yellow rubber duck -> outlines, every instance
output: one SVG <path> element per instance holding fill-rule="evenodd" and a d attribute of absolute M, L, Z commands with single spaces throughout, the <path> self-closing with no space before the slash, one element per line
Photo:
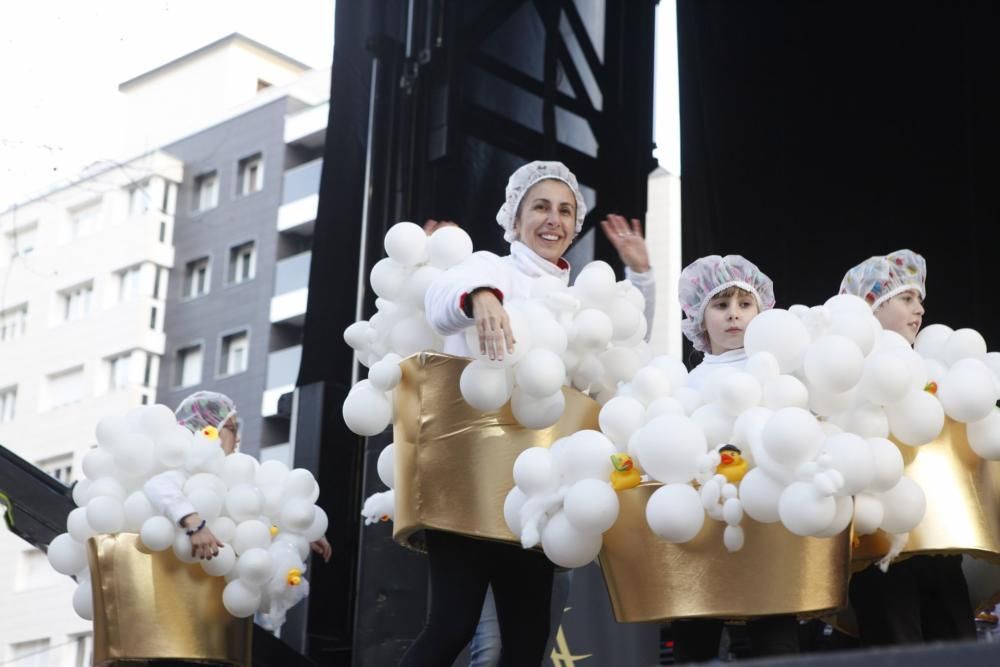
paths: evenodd
<path fill-rule="evenodd" d="M 279 529 L 277 525 L 272 524 L 270 527 L 270 534 L 272 538 L 276 536 L 279 532 Z"/>
<path fill-rule="evenodd" d="M 288 570 L 286 580 L 289 586 L 297 586 L 301 584 L 302 578 L 302 571 L 298 568 L 292 568 Z"/>
<path fill-rule="evenodd" d="M 748 462 L 742 457 L 740 448 L 730 444 L 726 444 L 718 450 L 721 456 L 720 464 L 717 467 L 716 472 L 723 475 L 730 483 L 736 484 L 741 481 L 748 471 Z"/>
<path fill-rule="evenodd" d="M 208 425 L 203 428 L 201 432 L 204 437 L 214 440 L 219 438 L 218 430 L 215 426 Z"/>
<path fill-rule="evenodd" d="M 617 491 L 630 489 L 638 486 L 641 482 L 641 476 L 640 471 L 636 468 L 632 459 L 628 454 L 619 453 L 610 456 L 614 469 L 610 476 L 610 481 L 613 488 Z"/>

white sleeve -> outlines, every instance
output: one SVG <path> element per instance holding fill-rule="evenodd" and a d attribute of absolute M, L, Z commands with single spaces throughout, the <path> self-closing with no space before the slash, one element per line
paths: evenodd
<path fill-rule="evenodd" d="M 187 499 L 182 490 L 186 475 L 178 470 L 171 470 L 156 475 L 146 482 L 143 489 L 154 509 L 165 515 L 178 526 L 182 518 L 197 511 Z"/>
<path fill-rule="evenodd" d="M 433 329 L 441 336 L 449 336 L 459 333 L 474 323 L 473 319 L 465 314 L 461 308 L 463 297 L 478 288 L 489 288 L 504 292 L 502 270 L 494 260 L 496 256 L 486 252 L 477 252 L 460 264 L 449 269 L 435 279 L 427 290 L 425 297 L 425 310 L 427 319 Z"/>
<path fill-rule="evenodd" d="M 648 343 L 652 334 L 653 322 L 655 311 L 655 276 L 651 266 L 648 271 L 640 273 L 634 271 L 627 266 L 625 270 L 626 278 L 642 293 L 645 303 L 645 315 L 648 325 L 645 339 Z"/>

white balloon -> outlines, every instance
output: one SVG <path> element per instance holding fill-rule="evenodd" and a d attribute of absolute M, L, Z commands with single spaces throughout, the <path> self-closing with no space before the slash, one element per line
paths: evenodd
<path fill-rule="evenodd" d="M 97 534 L 95 530 L 91 528 L 86 518 L 86 507 L 78 507 L 71 511 L 67 518 L 67 531 L 75 540 L 81 543 L 85 543 L 91 537 Z"/>
<path fill-rule="evenodd" d="M 207 473 L 196 473 L 188 478 L 185 482 L 183 488 L 185 495 L 189 494 L 196 489 L 202 488 L 206 488 L 210 490 L 215 494 L 224 496 L 227 492 L 227 486 L 218 475 Z"/>
<path fill-rule="evenodd" d="M 566 353 L 568 346 L 568 333 L 555 319 L 547 309 L 541 307 L 537 316 L 533 311 L 529 324 L 532 340 L 534 347 L 548 350 L 561 356 Z"/>
<path fill-rule="evenodd" d="M 868 439 L 873 461 L 873 476 L 869 488 L 874 491 L 885 491 L 894 487 L 902 476 L 904 465 L 901 453 L 896 445 L 883 437 L 872 437 Z"/>
<path fill-rule="evenodd" d="M 643 470 L 655 479 L 665 483 L 686 483 L 695 478 L 703 456 L 707 453 L 708 445 L 705 435 L 698 423 L 691 418 L 677 415 L 665 415 L 652 420 L 638 431 L 636 437 L 636 445 Z"/>
<path fill-rule="evenodd" d="M 289 472 L 288 467 L 282 461 L 274 460 L 269 460 L 260 463 L 257 469 L 255 478 L 257 486 L 263 490 L 270 488 L 281 488 L 288 476 Z"/>
<path fill-rule="evenodd" d="M 252 548 L 267 548 L 271 541 L 271 534 L 270 527 L 264 523 L 255 519 L 240 522 L 237 526 L 232 545 L 237 555 L 239 555 Z"/>
<path fill-rule="evenodd" d="M 813 342 L 806 351 L 803 363 L 803 370 L 809 383 L 822 391 L 835 394 L 845 392 L 854 387 L 861 379 L 864 366 L 864 356 L 861 350 L 852 340 L 844 336 L 834 335 L 826 335 Z"/>
<path fill-rule="evenodd" d="M 352 324 L 345 329 L 343 336 L 346 343 L 353 349 L 358 352 L 366 351 L 371 342 L 371 338 L 374 334 L 373 330 L 369 322 L 365 320 L 361 320 Z"/>
<path fill-rule="evenodd" d="M 599 260 L 588 263 L 581 271 L 574 283 L 574 289 L 580 296 L 586 305 L 590 306 L 603 307 L 613 298 L 615 292 L 616 278 L 613 270 L 609 264 Z"/>
<path fill-rule="evenodd" d="M 84 507 L 86 504 L 90 497 L 90 488 L 92 484 L 92 481 L 87 479 L 81 479 L 73 484 L 71 493 L 73 501 L 77 507 Z"/>
<path fill-rule="evenodd" d="M 540 429 L 547 428 L 558 422 L 562 415 L 565 407 L 565 396 L 559 388 L 552 395 L 544 397 L 536 397 L 521 391 L 519 386 L 514 388 L 511 398 L 511 408 L 514 418 L 523 426 L 530 429 Z"/>
<path fill-rule="evenodd" d="M 684 416 L 686 414 L 684 406 L 676 399 L 672 397 L 666 396 L 657 399 L 650 403 L 644 413 L 642 420 L 642 425 L 659 416 L 671 414 Z M 621 442 L 628 442 L 626 438 Z"/>
<path fill-rule="evenodd" d="M 554 468 L 559 474 L 562 484 L 570 485 L 580 480 L 589 478 L 594 479 L 609 480 L 613 467 L 611 456 L 618 452 L 615 446 L 603 433 L 591 430 L 581 430 L 552 444 L 551 452 Z"/>
<path fill-rule="evenodd" d="M 127 438 L 130 430 L 126 418 L 123 416 L 115 415 L 102 418 L 98 423 L 96 427 L 96 437 L 99 445 L 103 447 L 114 448 L 121 441 Z"/>
<path fill-rule="evenodd" d="M 631 397 L 618 396 L 611 399 L 602 407 L 598 417 L 599 424 L 602 432 L 616 444 L 626 443 L 633 433 L 641 427 L 646 410 L 641 402 Z"/>
<path fill-rule="evenodd" d="M 401 222 L 394 225 L 387 231 L 384 241 L 384 247 L 389 257 L 405 267 L 412 267 L 428 260 L 428 237 L 421 227 L 411 222 Z"/>
<path fill-rule="evenodd" d="M 89 450 L 84 456 L 81 463 L 84 474 L 89 479 L 93 480 L 104 477 L 111 477 L 116 474 L 115 459 L 111 452 L 106 448 L 99 447 Z"/>
<path fill-rule="evenodd" d="M 236 556 L 234 551 L 231 546 L 224 544 L 218 551 L 218 555 L 208 559 L 201 560 L 200 565 L 205 572 L 212 576 L 224 576 L 232 572 L 236 564 Z M 216 535 L 222 542 L 226 542 L 222 538 Z"/>
<path fill-rule="evenodd" d="M 780 372 L 780 368 L 776 357 L 769 352 L 764 351 L 755 354 L 747 360 L 744 371 L 754 376 L 761 385 L 765 385 L 772 379 L 778 376 Z"/>
<path fill-rule="evenodd" d="M 738 372 L 727 375 L 719 384 L 719 403 L 723 410 L 733 417 L 737 417 L 746 410 L 759 405 L 762 397 L 762 390 L 761 385 L 753 375 L 745 372 Z"/>
<path fill-rule="evenodd" d="M 919 484 L 907 477 L 903 477 L 895 487 L 879 495 L 884 511 L 884 515 L 880 527 L 888 533 L 899 534 L 908 532 L 917 527 L 924 515 L 926 507 L 926 497 Z"/>
<path fill-rule="evenodd" d="M 433 232 L 427 241 L 427 251 L 430 265 L 442 269 L 447 269 L 460 263 L 470 256 L 473 251 L 473 242 L 466 231 L 457 226 L 448 225 L 440 227 Z"/>
<path fill-rule="evenodd" d="M 304 538 L 311 543 L 325 536 L 329 525 L 329 520 L 325 511 L 320 506 L 314 506 L 313 509 L 314 514 L 313 519 L 309 526 L 303 533 Z"/>
<path fill-rule="evenodd" d="M 837 505 L 835 499 L 831 496 L 824 496 L 812 484 L 804 482 L 793 482 L 782 493 L 778 504 L 779 515 L 782 523 L 788 530 L 797 535 L 804 536 L 817 535 L 833 522 L 836 516 Z"/>
<path fill-rule="evenodd" d="M 723 506 L 723 520 L 729 525 L 734 526 L 739 524 L 742 520 L 744 513 L 742 503 L 738 498 L 734 497 L 727 498 Z M 727 484 L 726 488 L 732 487 L 735 491 L 736 486 Z"/>
<path fill-rule="evenodd" d="M 239 485 L 246 484 L 254 484 L 259 463 L 254 457 L 238 452 L 226 456 L 219 475 L 229 488 Z"/>
<path fill-rule="evenodd" d="M 440 269 L 432 266 L 420 266 L 414 270 L 405 282 L 402 288 L 401 293 L 397 298 L 397 302 L 404 307 L 414 311 L 419 311 L 425 308 L 425 295 L 432 283 L 444 272 Z"/>
<path fill-rule="evenodd" d="M 938 386 L 937 395 L 946 414 L 958 421 L 973 422 L 986 418 L 994 409 L 997 398 L 997 385 L 995 376 L 983 362 L 976 359 L 966 358 L 958 361 L 950 367 L 947 374 Z"/>
<path fill-rule="evenodd" d="M 545 555 L 554 563 L 562 567 L 570 568 L 581 567 L 593 561 L 599 553 L 602 545 L 602 538 L 600 533 L 590 534 L 582 532 L 573 527 L 563 512 L 558 512 L 549 519 L 542 531 L 542 545 Z"/>
<path fill-rule="evenodd" d="M 612 323 L 612 340 L 619 341 L 630 339 L 639 330 L 640 322 L 644 316 L 642 310 L 626 300 L 618 299 L 611 303 L 608 313 Z"/>
<path fill-rule="evenodd" d="M 439 350 L 443 347 L 441 337 L 431 328 L 424 315 L 417 313 L 400 319 L 392 328 L 388 340 L 391 351 L 401 357 L 407 357 L 426 350 Z"/>
<path fill-rule="evenodd" d="M 875 496 L 870 494 L 858 494 L 854 499 L 854 529 L 856 534 L 860 536 L 874 533 L 879 527 L 883 520 L 884 512 L 881 501 Z"/>
<path fill-rule="evenodd" d="M 828 526 L 816 535 L 818 537 L 833 537 L 844 531 L 850 523 L 854 514 L 854 504 L 853 499 L 849 496 L 836 497 L 836 511 L 834 519 Z"/>
<path fill-rule="evenodd" d="M 460 389 L 463 397 L 467 403 L 478 410 L 487 411 L 497 410 L 510 400 L 513 388 L 513 382 L 511 374 L 507 369 L 490 365 L 486 362 L 479 360 L 475 360 L 463 369 L 460 379 Z"/>
<path fill-rule="evenodd" d="M 184 532 L 179 531 L 174 534 L 173 539 L 172 547 L 174 555 L 182 562 L 188 564 L 192 564 L 197 562 L 201 559 L 193 555 L 193 546 L 190 537 Z"/>
<path fill-rule="evenodd" d="M 751 356 L 763 351 L 770 352 L 778 362 L 780 371 L 784 373 L 791 373 L 801 365 L 803 356 L 810 340 L 809 334 L 804 324 L 794 315 L 785 310 L 774 308 L 761 313 L 753 318 L 747 327 L 744 339 L 746 353 Z"/>
<path fill-rule="evenodd" d="M 76 614 L 85 620 L 93 620 L 93 614 L 92 585 L 90 581 L 81 581 L 76 588 L 72 597 L 72 605 Z"/>
<path fill-rule="evenodd" d="M 698 491 L 686 484 L 667 484 L 653 492 L 646 505 L 646 518 L 651 530 L 662 539 L 670 543 L 684 543 L 698 535 L 704 525 L 705 515 Z"/>
<path fill-rule="evenodd" d="M 152 469 L 154 462 L 154 443 L 150 437 L 140 433 L 131 433 L 117 444 L 114 449 L 115 460 L 117 468 L 128 475 L 137 476 L 142 476 L 146 474 Z"/>
<path fill-rule="evenodd" d="M 929 443 L 939 435 L 944 425 L 944 411 L 939 401 L 926 391 L 911 391 L 901 401 L 886 407 L 891 433 L 897 440 L 907 445 L 918 446 Z"/>
<path fill-rule="evenodd" d="M 967 434 L 970 447 L 977 455 L 986 460 L 1000 460 L 1000 409 L 994 408 L 985 418 L 974 422 L 970 422 L 967 426 Z"/>
<path fill-rule="evenodd" d="M 742 456 L 752 464 L 754 460 L 750 449 L 752 444 L 755 440 L 759 448 L 760 439 L 764 426 L 773 414 L 773 411 L 767 408 L 758 406 L 747 410 L 736 419 L 734 423 L 731 443 L 742 449 Z"/>
<path fill-rule="evenodd" d="M 220 516 L 206 524 L 210 531 L 221 541 L 228 544 L 232 542 L 236 532 L 236 523 L 230 517 Z"/>
<path fill-rule="evenodd" d="M 572 344 L 580 349 L 590 351 L 599 351 L 604 349 L 612 339 L 613 331 L 613 324 L 609 316 L 602 311 L 594 308 L 588 308 L 579 312 L 574 320 L 570 339 Z"/>
<path fill-rule="evenodd" d="M 535 397 L 548 397 L 560 390 L 566 378 L 566 368 L 560 357 L 554 352 L 541 348 L 536 348 L 527 352 L 524 357 L 515 368 L 515 378 L 518 388 L 525 393 Z"/>
<path fill-rule="evenodd" d="M 369 370 L 368 378 L 373 386 L 380 391 L 387 392 L 393 390 L 401 380 L 402 371 L 399 365 L 400 355 L 392 353 L 386 357 L 372 365 Z"/>
<path fill-rule="evenodd" d="M 987 354 L 987 345 L 985 340 L 979 332 L 970 328 L 957 329 L 945 340 L 943 354 L 945 363 L 952 365 L 963 359 L 971 358 L 984 361 Z"/>
<path fill-rule="evenodd" d="M 142 491 L 135 491 L 127 497 L 123 505 L 124 516 L 125 520 L 125 529 L 131 532 L 138 532 L 145 521 L 154 515 L 154 510 L 148 499 Z"/>
<path fill-rule="evenodd" d="M 372 267 L 370 274 L 370 282 L 374 293 L 385 300 L 394 300 L 399 296 L 409 275 L 408 268 L 388 257 L 380 260 Z M 345 339 L 348 334 L 345 330 Z"/>
<path fill-rule="evenodd" d="M 776 410 L 787 407 L 796 407 L 804 409 L 808 408 L 809 392 L 805 385 L 797 377 L 782 374 L 774 376 L 768 380 L 764 386 L 762 399 L 764 406 L 772 410 Z"/>
<path fill-rule="evenodd" d="M 380 479 L 389 489 L 394 488 L 394 474 L 395 452 L 395 447 L 394 443 L 390 443 L 381 451 L 377 461 L 377 472 Z"/>
<path fill-rule="evenodd" d="M 91 498 L 87 505 L 87 522 L 97 533 L 118 533 L 124 528 L 125 516 L 122 502 L 113 496 L 100 496 Z"/>
<path fill-rule="evenodd" d="M 225 511 L 237 524 L 260 516 L 263 498 L 260 491 L 254 486 L 247 484 L 238 484 L 229 490 L 225 498 Z"/>
<path fill-rule="evenodd" d="M 140 539 L 145 546 L 152 551 L 162 551 L 170 547 L 173 543 L 176 531 L 172 522 L 164 516 L 153 516 L 144 522 L 140 531 Z"/>
<path fill-rule="evenodd" d="M 703 403 L 703 398 L 701 393 L 697 390 L 687 386 L 674 389 L 672 396 L 683 406 L 685 413 L 689 416 L 693 414 Z"/>
<path fill-rule="evenodd" d="M 503 511 L 505 521 L 509 529 L 516 537 L 520 538 L 522 529 L 521 520 L 521 509 L 528 497 L 524 493 L 519 487 L 513 487 L 507 495 L 504 502 Z"/>
<path fill-rule="evenodd" d="M 609 482 L 595 479 L 583 479 L 574 483 L 569 489 L 564 499 L 563 510 L 567 520 L 579 531 L 590 534 L 600 534 L 611 528 L 619 514 L 619 503 L 617 495 Z"/>
<path fill-rule="evenodd" d="M 742 479 L 739 486 L 739 496 L 746 514 L 760 523 L 774 523 L 779 521 L 778 505 L 783 487 L 781 483 L 773 479 L 762 468 L 753 468 Z"/>
<path fill-rule="evenodd" d="M 744 531 L 740 526 L 732 525 L 727 525 L 724 530 L 723 537 L 724 545 L 729 552 L 735 552 L 741 550 L 744 544 Z"/>
<path fill-rule="evenodd" d="M 722 409 L 718 403 L 712 402 L 699 407 L 691 414 L 690 419 L 702 430 L 708 446 L 713 447 L 730 442 L 733 430 L 734 418 Z"/>
<path fill-rule="evenodd" d="M 188 472 L 197 473 L 210 473 L 215 474 L 220 472 L 225 455 L 220 446 L 218 438 L 212 439 L 205 436 L 201 433 L 196 433 L 186 454 L 184 466 Z"/>
<path fill-rule="evenodd" d="M 863 356 L 869 354 L 873 348 L 876 340 L 876 330 L 882 328 L 877 323 L 870 310 L 864 313 L 849 312 L 845 309 L 833 310 L 828 334 L 845 337 L 853 342 L 860 350 Z"/>
<path fill-rule="evenodd" d="M 863 372 L 859 388 L 860 395 L 865 399 L 876 405 L 883 406 L 897 402 L 903 398 L 910 389 L 912 381 L 912 373 L 910 367 L 901 355 L 890 353 L 874 353 L 865 359 Z"/>
<path fill-rule="evenodd" d="M 933 324 L 923 328 L 917 335 L 914 344 L 914 350 L 920 355 L 927 358 L 936 359 L 943 362 L 947 360 L 945 353 L 945 346 L 953 331 L 950 327 L 940 324 Z"/>
<path fill-rule="evenodd" d="M 875 437 L 884 438 L 888 437 L 890 431 L 888 418 L 884 409 L 878 406 L 865 403 L 856 406 L 844 414 L 835 415 L 830 418 L 845 431 L 851 432 L 866 438 Z"/>
<path fill-rule="evenodd" d="M 162 404 L 156 404 L 149 406 L 143 406 L 139 419 L 140 430 L 149 437 L 155 439 L 161 435 L 172 432 L 177 425 L 177 420 L 173 410 Z"/>
<path fill-rule="evenodd" d="M 794 466 L 814 458 L 821 448 L 824 438 L 818 423 L 813 415 L 801 408 L 789 407 L 776 411 L 766 423 L 761 434 L 761 442 L 766 452 L 777 462 L 786 466 Z"/>
<path fill-rule="evenodd" d="M 261 548 L 253 548 L 241 553 L 236 563 L 237 576 L 245 583 L 251 586 L 259 586 L 267 582 L 273 574 L 272 560 L 268 550 Z"/>
<path fill-rule="evenodd" d="M 301 533 L 305 532 L 310 526 L 314 518 L 314 505 L 308 500 L 304 498 L 292 498 L 285 503 L 281 511 L 278 524 L 282 531 Z"/>
<path fill-rule="evenodd" d="M 256 612 L 261 600 L 261 593 L 249 586 L 240 579 L 235 579 L 227 584 L 223 592 L 223 603 L 227 611 L 236 618 L 245 618 L 251 616 Z"/>
<path fill-rule="evenodd" d="M 605 373 L 603 365 L 597 355 L 589 353 L 586 353 L 581 356 L 572 373 L 572 385 L 576 388 L 582 391 L 586 391 L 594 385 L 598 385 L 605 381 Z M 619 394 L 623 393 L 619 388 Z"/>
<path fill-rule="evenodd" d="M 353 386 L 343 404 L 343 417 L 349 429 L 356 434 L 364 436 L 373 436 L 382 432 L 389 425 L 392 414 L 392 406 L 385 393 L 372 386 L 368 380 L 362 380 Z"/>
<path fill-rule="evenodd" d="M 284 491 L 287 496 L 292 497 L 300 497 L 310 499 L 313 503 L 318 496 L 318 486 L 312 474 L 309 470 L 301 468 L 297 468 L 289 472 L 284 484 Z"/>
<path fill-rule="evenodd" d="M 837 495 L 848 496 L 861 492 L 871 485 L 874 474 L 874 460 L 869 442 L 857 434 L 845 432 L 827 438 L 823 445 L 823 450 L 830 458 L 830 466 L 840 472 L 844 479 L 844 483 Z"/>
<path fill-rule="evenodd" d="M 857 389 L 852 389 L 842 393 L 829 393 L 816 387 L 809 388 L 809 410 L 814 413 L 821 416 L 831 416 L 835 414 L 842 413 L 849 409 L 856 401 L 858 393 Z"/>
<path fill-rule="evenodd" d="M 803 315 L 802 320 L 809 334 L 811 340 L 815 340 L 827 334 L 830 328 L 832 320 L 832 314 L 830 310 L 824 306 L 816 306 L 809 309 L 809 312 Z"/>
<path fill-rule="evenodd" d="M 548 449 L 541 447 L 531 447 L 521 452 L 515 460 L 513 468 L 513 478 L 516 486 L 529 496 L 548 492 L 554 490 L 559 482 L 553 466 L 552 454 Z"/>
<path fill-rule="evenodd" d="M 852 294 L 840 294 L 829 298 L 823 305 L 833 316 L 839 313 L 846 313 L 859 317 L 866 314 L 871 316 L 871 309 L 868 303 L 864 299 Z"/>
<path fill-rule="evenodd" d="M 62 533 L 54 538 L 48 546 L 47 554 L 49 562 L 57 572 L 70 576 L 75 574 L 88 565 L 85 547 L 68 533 Z"/>
<path fill-rule="evenodd" d="M 192 434 L 186 427 L 175 424 L 173 429 L 161 434 L 156 440 L 154 447 L 154 459 L 162 466 L 166 468 L 179 468 L 183 466 L 192 443 Z"/>

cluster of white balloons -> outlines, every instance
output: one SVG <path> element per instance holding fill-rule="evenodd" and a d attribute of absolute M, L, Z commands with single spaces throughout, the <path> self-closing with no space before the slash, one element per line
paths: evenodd
<path fill-rule="evenodd" d="M 56 537 L 48 547 L 49 561 L 58 572 L 76 577 L 79 585 L 72 599 L 75 612 L 89 621 L 93 615 L 90 576 L 84 544 L 93 535 L 123 532 L 138 532 L 142 543 L 153 552 L 171 549 L 185 564 L 198 562 L 209 575 L 227 577 L 222 603 L 235 617 L 247 617 L 259 611 L 268 615 L 272 625 L 280 626 L 288 609 L 308 594 L 308 584 L 304 576 L 311 542 L 324 536 L 329 522 L 324 511 L 314 504 L 320 490 L 310 470 L 289 468 L 279 461 L 260 462 L 246 454 L 225 455 L 213 428 L 194 434 L 177 423 L 173 412 L 163 405 L 137 407 L 124 416 L 105 417 L 97 424 L 97 447 L 86 453 L 81 464 L 85 476 L 73 488 L 73 498 L 77 506 L 67 517 L 67 532 Z M 225 544 L 215 559 L 199 561 L 192 557 L 191 541 L 184 529 L 156 511 L 142 488 L 148 480 L 161 473 L 177 484 L 216 537 Z"/>
<path fill-rule="evenodd" d="M 558 440 L 548 448 L 534 447 L 524 450 L 515 461 L 513 471 L 515 486 L 506 497 L 503 510 L 506 523 L 513 534 L 519 538 L 526 549 L 540 544 L 547 557 L 561 567 L 574 568 L 588 564 L 596 558 L 602 545 L 602 534 L 614 524 L 619 512 L 618 498 L 609 481 L 613 468 L 611 457 L 617 450 L 611 441 L 598 431 L 583 430 Z"/>
<path fill-rule="evenodd" d="M 377 470 L 380 480 L 388 487 L 387 491 L 376 492 L 366 499 L 361 514 L 365 521 L 365 525 L 370 525 L 381 522 L 394 520 L 395 508 L 394 482 L 395 444 L 391 443 L 381 451 L 377 461 Z"/>
<path fill-rule="evenodd" d="M 429 237 L 420 226 L 410 222 L 400 222 L 389 229 L 383 242 L 388 255 L 373 266 L 370 273 L 370 283 L 377 297 L 375 304 L 377 311 L 369 321 L 361 320 L 349 326 L 344 333 L 344 339 L 354 350 L 359 361 L 369 368 L 368 378 L 353 385 L 343 406 L 344 421 L 355 434 L 370 436 L 380 433 L 391 423 L 393 416 L 391 392 L 402 378 L 398 362 L 409 355 L 427 350 L 442 351 L 443 340 L 431 327 L 424 312 L 425 294 L 432 281 L 445 270 L 465 260 L 472 252 L 472 240 L 465 231 L 455 226 L 440 227 Z"/>
<path fill-rule="evenodd" d="M 490 360 L 486 355 L 476 354 L 461 376 L 461 393 L 469 404 L 484 411 L 497 410 L 510 400 L 513 415 L 523 426 L 533 429 L 547 428 L 559 420 L 566 405 L 562 387 L 569 384 L 603 402 L 611 397 L 620 382 L 628 381 L 652 353 L 644 339 L 647 331 L 643 294 L 628 280 L 617 282 L 613 269 L 602 260 L 585 265 L 572 286 L 567 287 L 554 277 L 546 276 L 533 281 L 531 298 L 504 303 L 517 341 L 514 353 L 506 355 L 502 361 Z M 478 332 L 471 326 L 466 332 L 469 350 L 480 350 Z"/>

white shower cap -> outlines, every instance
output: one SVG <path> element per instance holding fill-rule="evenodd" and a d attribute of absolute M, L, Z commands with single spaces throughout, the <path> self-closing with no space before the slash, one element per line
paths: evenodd
<path fill-rule="evenodd" d="M 760 312 L 774 307 L 775 301 L 772 280 L 753 263 L 739 255 L 710 255 L 697 260 L 683 269 L 679 282 L 679 298 L 681 307 L 686 317 L 681 324 L 682 331 L 698 351 L 709 352 L 711 347 L 704 325 L 704 312 L 712 297 L 731 287 L 738 287 L 752 294 L 756 300 Z"/>
<path fill-rule="evenodd" d="M 573 192 L 576 202 L 576 233 L 580 232 L 587 209 L 584 199 L 575 176 L 565 165 L 557 161 L 534 161 L 519 168 L 510 176 L 505 193 L 505 201 L 499 210 L 496 217 L 497 223 L 505 230 L 504 237 L 507 242 L 513 242 L 516 237 L 514 225 L 521 200 L 530 188 L 541 180 L 554 179 L 564 182 Z"/>
<path fill-rule="evenodd" d="M 870 304 L 873 311 L 890 298 L 910 289 L 919 291 L 921 299 L 925 298 L 926 262 L 922 256 L 908 249 L 902 249 L 883 256 L 873 256 L 848 271 L 841 282 L 840 294 L 852 294 L 864 299 Z"/>

